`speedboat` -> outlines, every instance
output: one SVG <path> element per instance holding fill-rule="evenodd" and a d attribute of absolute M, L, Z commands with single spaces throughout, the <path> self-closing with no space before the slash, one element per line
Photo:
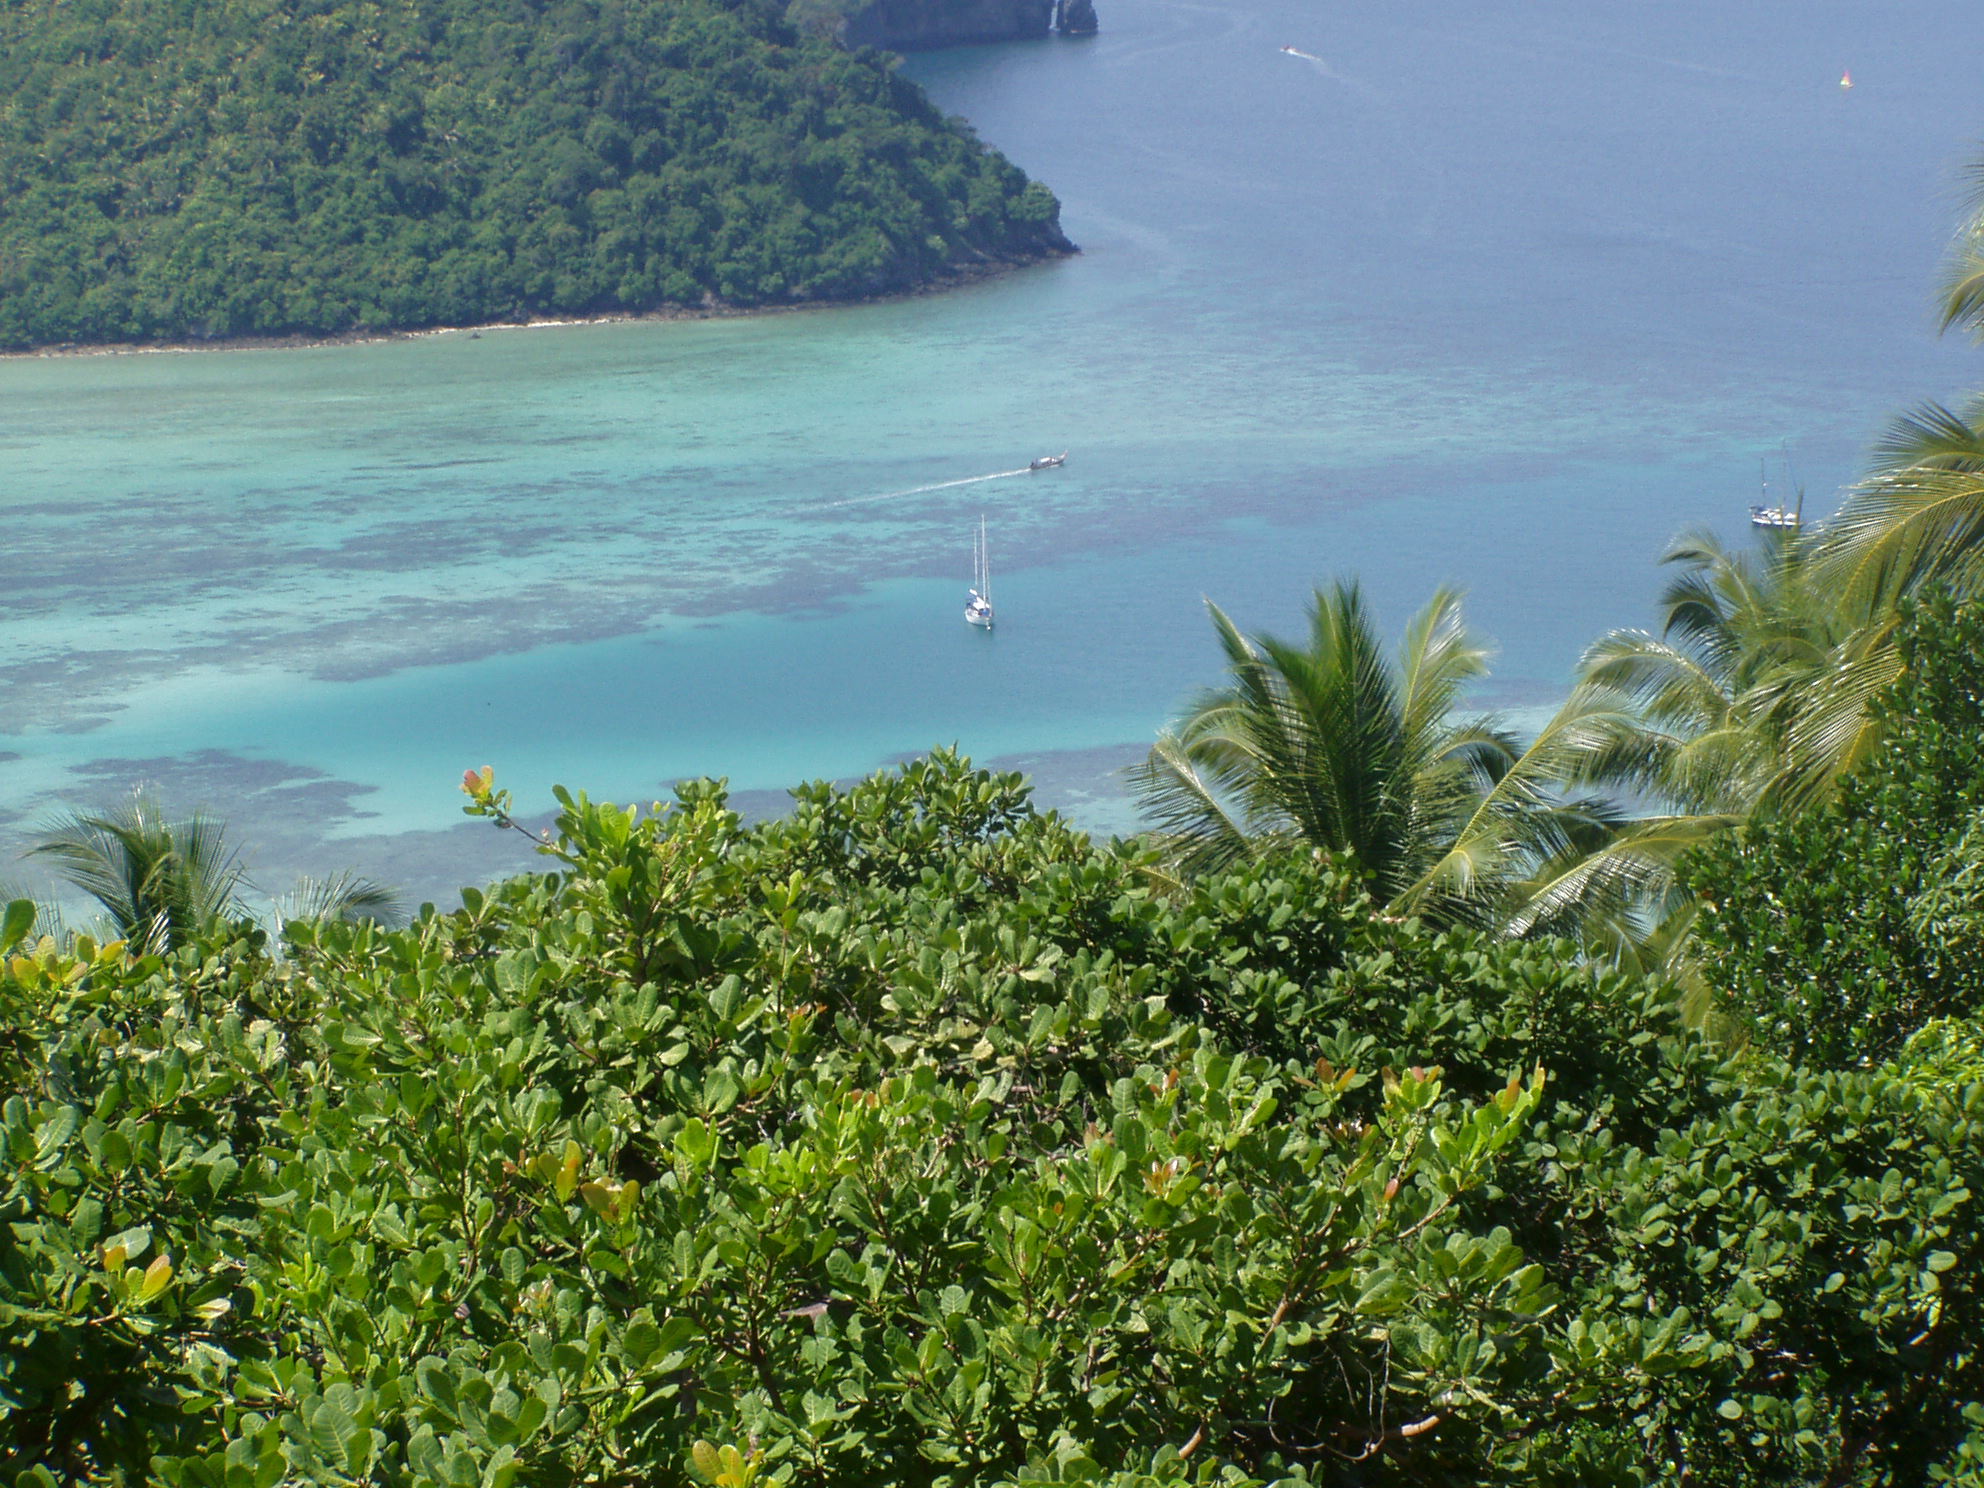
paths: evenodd
<path fill-rule="evenodd" d="M 1029 471 L 1036 471 L 1063 466 L 1068 457 L 1068 450 L 1056 455 L 1037 457 L 1031 460 L 1028 467 Z"/>

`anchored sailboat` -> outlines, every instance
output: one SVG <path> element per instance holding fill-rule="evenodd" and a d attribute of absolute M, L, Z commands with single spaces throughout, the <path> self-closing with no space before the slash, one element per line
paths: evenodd
<path fill-rule="evenodd" d="M 1802 527 L 1803 485 L 1796 486 L 1796 506 L 1792 507 L 1784 506 L 1781 495 L 1775 504 L 1771 503 L 1767 461 L 1761 461 L 1762 472 L 1761 487 L 1762 502 L 1749 508 L 1752 526 L 1764 529 L 1794 532 Z M 1793 484 L 1788 451 L 1782 457 L 1786 484 Z"/>
<path fill-rule="evenodd" d="M 990 597 L 989 562 L 987 551 L 984 519 L 981 515 L 980 527 L 974 541 L 973 558 L 973 586 L 969 590 L 963 616 L 967 623 L 988 630 L 993 629 L 994 613 Z"/>

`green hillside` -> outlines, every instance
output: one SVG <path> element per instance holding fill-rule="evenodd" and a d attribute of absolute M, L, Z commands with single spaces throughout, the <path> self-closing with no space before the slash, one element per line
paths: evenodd
<path fill-rule="evenodd" d="M 709 0 L 257 0 L 25 0 L 0 10 L 0 346 L 296 334 L 483 322 L 518 316 L 857 297 L 924 286 L 961 270 L 1067 252 L 1055 199 L 884 66 L 791 31 L 778 9 Z"/>

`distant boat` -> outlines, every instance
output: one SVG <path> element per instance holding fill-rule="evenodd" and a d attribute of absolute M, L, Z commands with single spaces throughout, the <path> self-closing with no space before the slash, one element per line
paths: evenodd
<path fill-rule="evenodd" d="M 1846 90 L 1852 89 L 1854 85 L 1851 78 L 1850 71 L 1845 71 L 1842 75 L 1839 85 L 1841 89 Z"/>
<path fill-rule="evenodd" d="M 1279 49 L 1283 54 L 1297 55 L 1301 55 L 1297 48 L 1291 45 L 1283 45 Z"/>
<path fill-rule="evenodd" d="M 1750 507 L 1750 519 L 1753 527 L 1769 530 L 1786 531 L 1798 531 L 1802 524 L 1803 486 L 1797 487 L 1795 507 L 1785 507 L 1781 499 L 1773 505 L 1770 500 L 1767 463 L 1763 463 L 1761 471 L 1761 489 L 1762 503 Z M 1791 476 L 1788 453 L 1784 457 L 1784 467 L 1787 484 Z"/>
<path fill-rule="evenodd" d="M 1028 467 L 1029 471 L 1035 471 L 1062 466 L 1068 457 L 1068 451 L 1063 451 L 1061 454 L 1037 457 L 1031 460 Z"/>
<path fill-rule="evenodd" d="M 964 610 L 964 618 L 968 624 L 988 630 L 993 629 L 994 613 L 990 597 L 989 562 L 987 551 L 984 519 L 981 515 L 980 528 L 975 537 L 973 553 L 973 586 L 968 591 L 968 597 Z"/>

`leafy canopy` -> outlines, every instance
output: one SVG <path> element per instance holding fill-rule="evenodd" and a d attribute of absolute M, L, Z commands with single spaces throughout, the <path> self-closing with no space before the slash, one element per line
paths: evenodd
<path fill-rule="evenodd" d="M 31 913 L 9 908 L 0 935 L 0 1472 L 29 1481 L 528 1483 L 891 1484 L 1332 1482 L 1910 1483 L 1974 1448 L 1975 1193 L 1984 1192 L 1984 1086 L 1953 1094 L 1883 1070 L 1829 1074 L 1758 1057 L 1732 1063 L 1669 1019 L 1664 987 L 1579 966 L 1568 945 L 1500 942 L 1377 916 L 1362 881 L 1306 850 L 1202 876 L 1176 896 L 1137 846 L 1099 846 L 1031 808 L 1018 781 L 940 755 L 846 790 L 803 788 L 788 819 L 745 827 L 706 783 L 649 815 L 563 793 L 548 875 L 515 879 L 407 927 L 293 923 L 279 949 L 250 927 L 215 925 L 167 954 L 32 937 Z M 491 777 L 476 771 L 470 810 L 508 813 Z"/>
<path fill-rule="evenodd" d="M 0 349 L 51 343 L 339 332 L 717 303 L 748 305 L 867 295 L 924 285 L 960 269 L 1067 251 L 1054 199 L 882 63 L 790 30 L 776 8 L 741 0 L 225 0 L 191 9 L 167 0 L 23 1 L 0 8 Z"/>

